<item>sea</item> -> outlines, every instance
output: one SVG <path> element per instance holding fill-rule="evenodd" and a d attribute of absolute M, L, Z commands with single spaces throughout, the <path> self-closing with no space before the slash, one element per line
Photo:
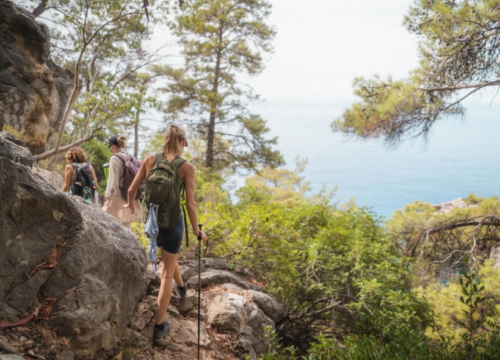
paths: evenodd
<path fill-rule="evenodd" d="M 426 140 L 422 139 L 407 141 L 394 148 L 388 147 L 383 141 L 375 139 L 369 140 L 350 139 L 341 134 L 332 132 L 330 125 L 333 119 L 339 116 L 349 104 L 305 103 L 285 102 L 266 102 L 257 109 L 267 120 L 271 135 L 278 137 L 278 148 L 284 156 L 287 168 L 294 169 L 296 157 L 308 158 L 308 164 L 302 175 L 310 182 L 311 188 L 310 194 L 316 193 L 323 188 L 329 189 L 338 188 L 333 201 L 341 204 L 354 199 L 357 205 L 367 207 L 380 216 L 388 218 L 397 210 L 416 200 L 435 204 L 465 197 L 471 193 L 486 197 L 500 194 L 500 120 L 498 115 L 500 104 L 477 103 L 468 105 L 466 115 L 462 118 L 448 118 L 437 122 Z M 245 180 L 241 178 L 236 182 L 241 186 Z"/>

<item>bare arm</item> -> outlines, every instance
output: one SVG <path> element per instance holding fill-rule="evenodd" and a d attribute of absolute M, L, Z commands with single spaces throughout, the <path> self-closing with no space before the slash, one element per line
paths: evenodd
<path fill-rule="evenodd" d="M 73 166 L 72 166 L 68 164 L 65 169 L 65 178 L 64 176 L 65 184 L 64 182 L 63 192 L 68 192 L 70 188 L 71 183 L 71 179 L 74 171 Z"/>
<path fill-rule="evenodd" d="M 196 206 L 194 192 L 195 194 L 195 170 L 194 166 L 188 163 L 185 163 L 185 179 L 184 179 L 186 195 L 186 206 L 192 227 L 194 234 L 198 237 L 200 230 L 198 224 Z M 205 233 L 201 230 L 202 239 L 206 241 L 207 237 Z"/>

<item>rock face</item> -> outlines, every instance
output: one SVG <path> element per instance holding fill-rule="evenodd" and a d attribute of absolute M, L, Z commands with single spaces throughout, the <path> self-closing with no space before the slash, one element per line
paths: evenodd
<path fill-rule="evenodd" d="M 129 322 L 138 301 L 145 292 L 147 260 L 143 249 L 134 235 L 101 209 L 79 198 L 65 194 L 49 184 L 28 167 L 11 161 L 8 156 L 0 159 L 0 319 L 15 321 L 38 308 L 38 316 L 47 320 L 60 337 L 67 337 L 78 358 L 96 358 L 96 354 L 116 347 L 126 326 Z M 0 133 L 0 150 L 9 146 Z"/>
<path fill-rule="evenodd" d="M 276 322 L 287 316 L 284 307 L 275 299 L 264 292 L 247 277 L 233 273 L 228 270 L 228 264 L 222 259 L 202 259 L 202 271 L 201 275 L 203 287 L 201 301 L 201 358 L 220 359 L 240 359 L 246 356 L 254 360 L 269 349 L 269 341 L 266 335 L 265 326 L 274 327 Z M 196 358 L 198 299 L 197 289 L 198 279 L 196 261 L 181 261 L 181 273 L 188 287 L 186 299 L 182 300 L 179 293 L 174 291 L 168 315 L 171 326 L 171 332 L 160 345 L 161 352 L 156 348 L 155 358 L 190 360 Z M 138 304 L 129 327 L 142 333 L 136 334 L 148 342 L 152 334 L 153 318 L 156 307 L 153 295 L 149 295 Z M 158 285 L 153 285 L 148 293 L 154 294 Z M 153 280 L 151 284 L 158 284 Z"/>
<path fill-rule="evenodd" d="M 0 157 L 6 158 L 20 164 L 26 165 L 31 167 L 35 165 L 35 160 L 30 152 L 26 146 L 23 142 L 13 137 L 10 133 L 4 131 L 0 133 Z"/>
<path fill-rule="evenodd" d="M 48 28 L 43 24 L 37 22 L 32 14 L 16 6 L 10 0 L 0 0 L 0 132 L 5 124 L 24 134 L 22 140 L 27 143 L 31 151 L 36 154 L 43 151 L 47 142 L 51 135 L 59 126 L 73 83 L 73 74 L 67 70 L 63 70 L 49 60 L 50 54 L 50 41 Z"/>

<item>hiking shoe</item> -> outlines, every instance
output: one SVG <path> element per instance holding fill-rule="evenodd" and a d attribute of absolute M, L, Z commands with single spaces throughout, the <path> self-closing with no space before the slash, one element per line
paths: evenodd
<path fill-rule="evenodd" d="M 167 336 L 170 330 L 170 324 L 168 320 L 169 319 L 165 319 L 163 323 L 163 329 L 158 329 L 158 326 L 154 325 L 153 337 L 152 341 L 153 345 L 158 344 L 161 340 Z"/>
<path fill-rule="evenodd" d="M 175 283 L 176 289 L 179 292 L 181 300 L 185 300 L 186 298 L 187 292 L 187 288 L 186 284 L 183 285 L 185 286 L 181 288 L 177 283 Z"/>

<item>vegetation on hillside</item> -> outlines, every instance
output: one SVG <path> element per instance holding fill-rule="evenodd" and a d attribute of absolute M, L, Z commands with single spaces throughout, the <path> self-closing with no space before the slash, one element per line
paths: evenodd
<path fill-rule="evenodd" d="M 200 219 L 210 238 L 203 246 L 203 255 L 222 257 L 249 269 L 264 286 L 286 306 L 287 313 L 270 333 L 276 346 L 262 359 L 494 359 L 500 348 L 496 311 L 500 298 L 495 286 L 500 275 L 496 261 L 500 222 L 500 200 L 468 196 L 468 208 L 439 213 L 431 204 L 414 202 L 385 222 L 374 213 L 353 203 L 335 205 L 332 192 L 310 193 L 309 183 L 301 176 L 306 162 L 298 159 L 296 171 L 278 167 L 284 163 L 264 119 L 249 110 L 249 103 L 259 97 L 241 82 L 241 75 L 257 75 L 264 69 L 264 56 L 271 52 L 275 29 L 267 22 L 272 6 L 264 0 L 197 0 L 173 10 L 168 1 L 156 1 L 149 9 L 152 21 L 148 23 L 140 2 L 128 0 L 42 1 L 35 14 L 51 24 L 52 58 L 76 74 L 69 105 L 44 154 L 36 154 L 41 166 L 62 170 L 59 152 L 77 144 L 85 148 L 97 174 L 101 194 L 105 187 L 103 166 L 111 155 L 104 139 L 112 133 L 132 133 L 131 153 L 159 151 L 164 140 L 162 129 L 174 120 L 192 129 L 187 157 L 197 168 L 196 197 Z M 417 0 L 405 22 L 411 31 L 423 36 L 421 66 L 406 80 L 357 79 L 355 89 L 361 99 L 334 124 L 334 129 L 367 138 L 380 136 L 393 143 L 402 138 L 426 133 L 439 117 L 462 113 L 461 100 L 486 86 L 499 86 L 494 78 L 497 74 L 498 2 L 487 0 L 467 1 Z M 164 52 L 148 52 L 155 23 L 167 24 L 182 50 L 182 65 L 167 62 Z M 164 116 L 157 132 L 146 131 L 143 120 L 153 108 Z M 229 177 L 242 170 L 252 171 L 243 187 L 233 190 Z M 197 242 L 191 241 L 190 247 L 182 249 L 182 257 L 195 257 Z M 144 246 L 147 242 L 138 223 L 133 228 Z M 147 145 L 139 146 L 140 139 L 148 139 Z"/>

